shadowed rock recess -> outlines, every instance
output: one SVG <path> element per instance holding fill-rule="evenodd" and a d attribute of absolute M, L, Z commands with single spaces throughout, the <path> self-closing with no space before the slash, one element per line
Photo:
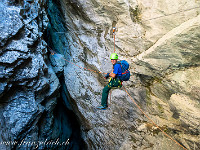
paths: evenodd
<path fill-rule="evenodd" d="M 190 149 L 195 150 L 200 149 L 200 46 L 200 17 L 199 0 L 169 0 L 165 1 L 159 0 L 150 1 L 144 0 L 24 0 L 1 0 L 0 5 L 0 126 L 0 149 L 14 149 L 18 150 L 29 149 L 69 149 L 76 150 L 80 149 L 109 150 L 177 150 Z M 123 84 L 130 95 L 141 108 L 158 126 L 157 128 L 137 107 L 123 88 L 113 89 L 109 101 L 109 108 L 105 110 L 97 110 L 96 107 L 100 104 L 102 90 L 107 82 L 99 72 L 107 73 L 113 69 L 108 56 L 114 51 L 113 27 L 116 27 L 115 44 L 116 52 L 121 60 L 126 60 L 130 63 L 131 79 Z M 177 144 L 158 129 L 160 128 L 179 143 L 182 147 Z M 92 72 L 83 68 L 97 71 Z M 54 55 L 50 54 L 54 51 Z"/>
<path fill-rule="evenodd" d="M 50 56 L 47 47 L 47 40 L 55 37 L 46 37 L 45 34 L 50 28 L 51 23 L 53 17 L 47 15 L 47 11 L 50 11 L 53 4 L 55 14 L 59 14 L 59 10 L 55 4 L 49 1 L 41 1 L 37 0 L 33 1 L 27 0 L 23 1 L 4 1 L 0 3 L 0 54 L 0 109 L 1 115 L 0 120 L 0 149 L 64 149 L 71 149 L 75 150 L 80 149 L 85 149 L 84 142 L 81 137 L 80 124 L 69 102 L 71 98 L 64 83 L 63 67 L 66 62 L 59 61 L 62 55 Z"/>

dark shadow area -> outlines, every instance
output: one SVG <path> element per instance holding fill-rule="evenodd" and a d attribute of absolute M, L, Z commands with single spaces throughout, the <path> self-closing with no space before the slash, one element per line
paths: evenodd
<path fill-rule="evenodd" d="M 85 144 L 81 136 L 80 126 L 77 120 L 77 118 L 73 111 L 67 109 L 63 103 L 63 99 L 60 97 L 58 100 L 57 106 L 56 107 L 54 111 L 55 119 L 54 129 L 58 130 L 59 138 L 62 144 L 62 142 L 66 142 L 66 146 L 65 144 L 58 147 L 57 148 L 57 149 L 70 150 L 85 150 L 86 148 Z"/>
<path fill-rule="evenodd" d="M 80 128 L 82 123 L 79 119 L 72 107 L 71 104 L 71 99 L 66 86 L 63 72 L 58 73 L 60 74 L 56 74 L 59 80 L 60 84 L 60 92 L 59 90 L 60 95 L 57 100 L 57 104 L 54 110 L 54 125 L 52 128 L 52 132 L 57 134 L 56 135 L 54 141 L 58 138 L 59 138 L 59 140 L 60 144 L 53 148 L 61 150 L 83 150 L 87 149 L 84 141 L 82 138 L 81 134 L 81 130 Z M 43 35 L 43 37 L 46 42 L 48 46 L 48 57 L 52 51 L 61 54 L 67 59 L 71 56 L 70 55 L 69 44 L 65 33 L 67 32 L 67 28 L 65 25 L 64 16 L 60 5 L 61 5 L 59 0 L 48 0 L 47 5 L 47 11 L 48 13 L 49 23 L 46 31 Z M 64 143 L 63 145 L 61 144 Z"/>

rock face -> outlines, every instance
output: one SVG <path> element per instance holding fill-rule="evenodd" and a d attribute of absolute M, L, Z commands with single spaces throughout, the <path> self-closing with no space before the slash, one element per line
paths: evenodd
<path fill-rule="evenodd" d="M 61 84 L 62 80 L 63 67 L 65 64 L 62 60 L 60 55 L 49 57 L 49 53 L 47 49 L 47 44 L 43 38 L 49 22 L 46 11 L 47 1 L 34 1 L 30 0 L 18 1 L 0 1 L 0 110 L 1 114 L 0 121 L 0 149 L 68 149 L 79 149 L 80 145 L 84 146 L 80 136 L 80 127 L 74 113 L 69 109 L 70 105 L 62 105 L 68 102 L 67 95 L 62 95 L 63 91 L 67 93 L 66 87 Z"/>
<path fill-rule="evenodd" d="M 199 125 L 200 112 L 199 97 L 199 50 L 199 2 L 197 1 L 189 2 L 188 0 L 182 1 L 148 1 L 144 0 L 134 1 L 115 1 L 111 0 L 107 1 L 81 1 L 83 0 L 74 1 L 64 0 L 60 2 L 66 25 L 67 31 L 62 32 L 62 37 L 67 38 L 69 45 L 70 56 L 68 60 L 82 67 L 102 72 L 108 72 L 113 67 L 109 63 L 109 55 L 114 51 L 114 42 L 112 28 L 116 26 L 116 51 L 119 55 L 120 59 L 126 59 L 130 64 L 132 75 L 131 80 L 123 84 L 132 97 L 150 118 L 164 131 L 184 147 L 188 149 L 196 149 L 200 148 Z M 70 94 L 77 104 L 79 110 L 86 120 L 83 120 L 82 129 L 85 141 L 90 149 L 184 149 L 167 137 L 148 119 L 144 116 L 131 100 L 124 89 L 114 89 L 112 93 L 110 110 L 102 111 L 98 111 L 94 108 L 101 102 L 101 94 L 105 81 L 103 78 L 103 74 L 87 71 L 70 63 L 64 68 L 65 82 Z M 61 33 L 57 30 L 57 34 Z"/>
<path fill-rule="evenodd" d="M 0 145 L 1 149 L 33 149 L 39 147 L 39 149 L 97 149 L 101 150 L 114 149 L 126 150 L 137 149 L 164 149 L 168 150 L 183 149 L 200 149 L 200 106 L 199 102 L 200 96 L 200 53 L 199 49 L 200 33 L 199 27 L 200 21 L 199 1 L 177 0 L 162 1 L 158 0 L 151 1 L 141 0 L 111 0 L 107 1 L 99 0 L 81 0 L 17 1 L 5 0 L 0 3 L 0 93 L 0 108 L 1 116 Z M 126 59 L 130 64 L 131 80 L 123 83 L 124 87 L 117 89 L 113 89 L 109 99 L 109 110 L 97 110 L 96 107 L 100 104 L 102 90 L 107 82 L 103 77 L 104 73 L 109 72 L 113 69 L 108 56 L 114 51 L 114 44 L 113 27 L 116 27 L 115 42 L 115 48 L 121 60 Z M 49 142 L 65 142 L 65 145 L 57 145 Z M 159 128 L 169 135 L 176 143 L 160 131 Z M 12 140 L 16 143 L 6 143 Z M 37 143 L 27 143 L 31 141 Z M 144 116 L 143 111 L 148 117 Z"/>

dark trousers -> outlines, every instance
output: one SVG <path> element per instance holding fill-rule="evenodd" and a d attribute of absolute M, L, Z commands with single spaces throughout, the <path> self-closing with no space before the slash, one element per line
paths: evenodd
<path fill-rule="evenodd" d="M 109 92 L 112 87 L 121 87 L 122 85 L 121 81 L 119 80 L 121 79 L 116 78 L 118 79 L 111 79 L 111 81 L 104 87 L 102 95 L 101 104 L 102 106 L 107 107 L 108 106 L 108 102 L 107 101 Z"/>

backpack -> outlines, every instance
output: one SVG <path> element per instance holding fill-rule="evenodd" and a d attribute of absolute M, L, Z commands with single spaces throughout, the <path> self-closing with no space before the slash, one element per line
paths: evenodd
<path fill-rule="evenodd" d="M 130 78 L 130 71 L 127 69 L 129 69 L 129 65 L 127 61 L 126 60 L 122 60 L 117 62 L 118 63 L 121 65 L 122 72 L 122 76 L 119 78 L 123 81 L 128 81 Z"/>

